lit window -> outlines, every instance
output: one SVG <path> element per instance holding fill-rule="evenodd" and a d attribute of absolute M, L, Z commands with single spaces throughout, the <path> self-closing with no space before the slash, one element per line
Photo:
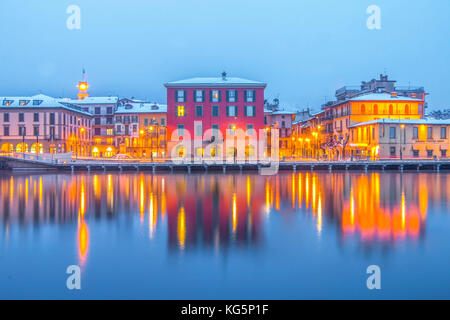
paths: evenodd
<path fill-rule="evenodd" d="M 212 90 L 211 93 L 211 102 L 220 102 L 220 91 L 218 90 Z"/>
<path fill-rule="evenodd" d="M 15 101 L 12 100 L 3 100 L 3 106 L 9 106 Z"/>
<path fill-rule="evenodd" d="M 107 129 L 107 134 L 108 136 L 112 136 L 113 134 L 113 129 Z"/>
<path fill-rule="evenodd" d="M 177 115 L 178 117 L 185 116 L 185 107 L 183 106 L 178 106 L 177 109 Z"/>
<path fill-rule="evenodd" d="M 20 106 L 24 106 L 28 104 L 29 102 L 29 100 L 19 100 L 19 104 Z"/>

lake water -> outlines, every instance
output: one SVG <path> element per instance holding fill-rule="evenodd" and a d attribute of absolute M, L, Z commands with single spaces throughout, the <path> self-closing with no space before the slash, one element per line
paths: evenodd
<path fill-rule="evenodd" d="M 257 174 L 182 174 L 154 175 L 146 173 L 52 174 L 0 174 L 0 298 L 75 298 L 216 299 L 390 298 L 450 298 L 450 173 L 312 172 L 288 172 L 273 176 L 261 176 Z M 67 290 L 66 284 L 68 265 L 78 265 L 81 269 L 81 290 Z M 366 268 L 371 265 L 379 265 L 381 272 L 381 290 L 368 290 Z"/>

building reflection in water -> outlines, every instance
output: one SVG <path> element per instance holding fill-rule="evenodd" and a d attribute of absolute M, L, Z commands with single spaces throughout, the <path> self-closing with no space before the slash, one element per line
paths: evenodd
<path fill-rule="evenodd" d="M 351 236 L 366 241 L 394 241 L 400 238 L 414 238 L 424 235 L 427 216 L 430 204 L 449 201 L 450 179 L 447 174 L 421 173 L 331 173 L 299 172 L 295 173 L 281 173 L 275 176 L 261 176 L 256 174 L 216 175 L 212 174 L 184 175 L 118 174 L 28 175 L 0 176 L 0 213 L 2 237 L 7 239 L 11 226 L 21 228 L 31 225 L 37 228 L 46 224 L 65 224 L 76 223 L 78 228 L 76 238 L 79 258 L 82 265 L 87 258 L 90 244 L 90 222 L 95 221 L 118 219 L 122 216 L 137 222 L 140 227 L 147 230 L 150 241 L 155 237 L 159 225 L 165 221 L 168 245 L 171 250 L 189 250 L 195 248 L 221 249 L 232 246 L 261 246 L 265 227 L 270 228 L 271 215 L 278 215 L 287 222 L 296 215 L 309 215 L 314 222 L 313 226 L 319 235 L 329 227 L 336 227 L 343 238 Z M 263 223 L 268 218 L 270 223 Z"/>

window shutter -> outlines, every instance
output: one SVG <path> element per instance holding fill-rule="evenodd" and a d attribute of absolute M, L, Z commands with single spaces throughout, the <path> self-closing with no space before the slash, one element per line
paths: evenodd
<path fill-rule="evenodd" d="M 235 102 L 238 102 L 238 90 L 235 90 Z"/>
<path fill-rule="evenodd" d="M 247 102 L 247 90 L 244 90 L 244 94 L 243 101 L 246 102 Z"/>
<path fill-rule="evenodd" d="M 244 116 L 248 116 L 247 111 L 247 106 L 244 106 Z"/>
<path fill-rule="evenodd" d="M 175 106 L 175 117 L 178 117 L 178 106 Z"/>
<path fill-rule="evenodd" d="M 229 90 L 227 90 L 226 93 L 226 101 L 229 102 Z"/>
<path fill-rule="evenodd" d="M 205 90 L 202 90 L 202 102 L 206 101 L 205 100 Z"/>
<path fill-rule="evenodd" d="M 213 98 L 212 100 L 212 92 L 214 91 L 211 90 L 209 91 L 210 95 L 209 93 L 210 98 L 210 102 L 212 102 Z"/>
<path fill-rule="evenodd" d="M 186 102 L 187 98 L 185 89 L 183 92 L 184 92 L 183 97 L 183 102 Z"/>
<path fill-rule="evenodd" d="M 253 108 L 253 116 L 256 116 L 256 106 L 251 107 Z"/>
<path fill-rule="evenodd" d="M 238 107 L 236 106 L 234 106 L 235 113 L 235 117 L 239 116 L 238 115 Z"/>
<path fill-rule="evenodd" d="M 221 102 L 221 90 L 219 90 L 218 93 L 219 93 L 218 102 Z"/>
<path fill-rule="evenodd" d="M 177 101 L 177 96 L 178 90 L 174 90 L 175 94 L 175 100 L 177 103 L 178 99 Z"/>
<path fill-rule="evenodd" d="M 229 108 L 231 107 L 227 106 L 226 109 L 226 114 L 228 117 L 230 113 L 229 112 Z"/>
<path fill-rule="evenodd" d="M 256 90 L 253 90 L 253 101 L 251 102 L 255 102 L 256 100 Z"/>

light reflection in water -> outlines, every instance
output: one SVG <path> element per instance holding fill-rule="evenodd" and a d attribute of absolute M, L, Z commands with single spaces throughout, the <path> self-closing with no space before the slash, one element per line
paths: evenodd
<path fill-rule="evenodd" d="M 450 188 L 450 179 L 448 174 L 414 173 L 369 173 L 300 173 L 281 173 L 275 176 L 260 176 L 255 174 L 229 175 L 153 175 L 149 174 L 31 175 L 0 176 L 0 218 L 2 237 L 7 239 L 11 227 L 32 225 L 36 227 L 50 223 L 65 224 L 77 223 L 76 239 L 80 263 L 85 264 L 90 245 L 89 230 L 93 222 L 125 216 L 138 221 L 152 242 L 159 232 L 165 233 L 169 250 L 188 250 L 198 247 L 220 249 L 233 246 L 254 247 L 263 245 L 266 225 L 263 221 L 273 215 L 289 217 L 293 215 L 308 217 L 319 235 L 337 227 L 342 239 L 356 238 L 367 243 L 379 241 L 390 244 L 401 238 L 409 239 L 424 236 L 427 216 L 430 204 L 449 200 Z M 156 228 L 167 217 L 167 229 Z"/>

